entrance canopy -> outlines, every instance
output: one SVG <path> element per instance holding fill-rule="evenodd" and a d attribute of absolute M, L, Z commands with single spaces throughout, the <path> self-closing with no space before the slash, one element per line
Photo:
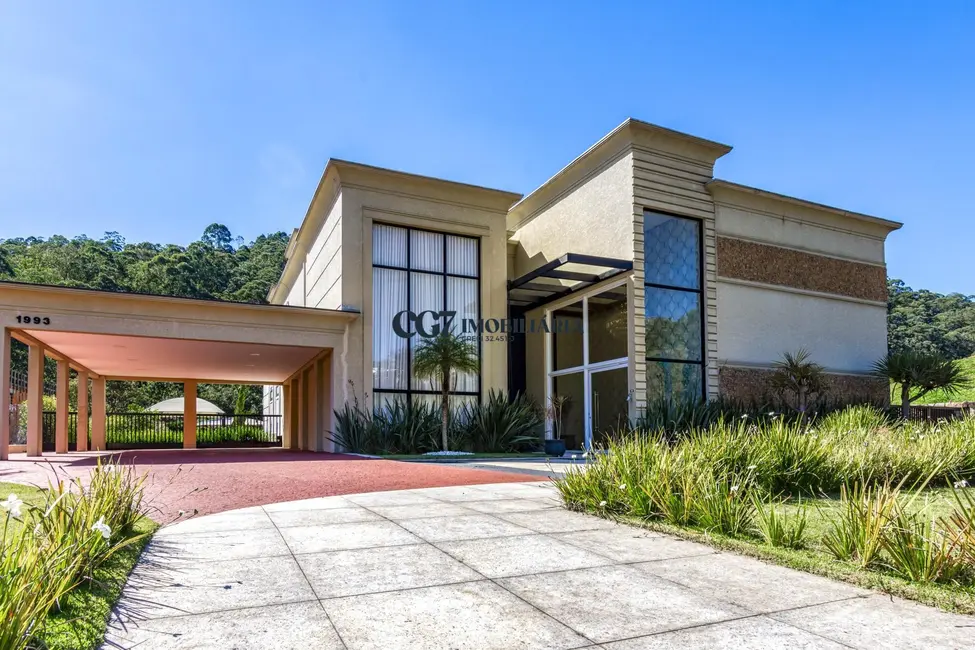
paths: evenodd
<path fill-rule="evenodd" d="M 1 282 L 0 287 L 0 324 L 14 338 L 43 349 L 46 355 L 66 361 L 76 370 L 107 379 L 219 382 L 257 384 L 281 384 L 321 352 L 342 346 L 347 323 L 358 317 L 358 313 L 275 305 L 260 305 Z"/>
<path fill-rule="evenodd" d="M 51 349 L 60 353 L 95 373 L 110 379 L 193 380 L 253 384 L 273 384 L 282 382 L 320 352 L 322 348 L 312 347 L 165 338 L 112 335 L 26 329 L 24 333 Z"/>
<path fill-rule="evenodd" d="M 627 260 L 572 253 L 567 253 L 510 282 L 508 286 L 508 302 L 511 307 L 527 312 L 586 288 L 615 276 L 632 270 L 633 266 L 632 260 Z"/>
<path fill-rule="evenodd" d="M 0 414 L 9 412 L 12 392 L 10 366 L 12 338 L 29 346 L 26 398 L 28 418 L 26 452 L 30 457 L 42 454 L 44 359 L 49 356 L 57 361 L 55 452 L 68 452 L 70 369 L 78 373 L 77 451 L 87 450 L 89 419 L 92 449 L 106 449 L 106 380 L 183 382 L 183 447 L 195 447 L 198 410 L 195 395 L 198 382 L 300 386 L 297 404 L 305 407 L 331 394 L 331 367 L 344 354 L 348 325 L 360 316 L 357 312 L 274 305 L 261 305 L 90 290 L 0 281 Z M 328 424 L 327 417 L 297 418 L 294 428 L 290 421 L 298 413 L 290 402 L 285 409 L 285 442 L 298 445 Z M 0 417 L 0 460 L 7 456 L 11 424 L 10 418 Z M 90 415 L 87 395 L 91 379 Z"/>

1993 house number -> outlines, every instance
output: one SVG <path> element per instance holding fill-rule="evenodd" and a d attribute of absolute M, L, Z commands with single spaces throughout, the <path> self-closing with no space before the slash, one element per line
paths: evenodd
<path fill-rule="evenodd" d="M 25 315 L 18 315 L 16 319 L 18 323 L 25 324 L 50 325 L 52 320 L 48 317 Z"/>

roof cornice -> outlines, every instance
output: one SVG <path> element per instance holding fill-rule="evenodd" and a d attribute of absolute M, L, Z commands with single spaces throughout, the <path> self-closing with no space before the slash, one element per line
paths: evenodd
<path fill-rule="evenodd" d="M 508 220 L 508 231 L 516 230 L 530 221 L 543 209 L 556 201 L 636 147 L 654 151 L 701 165 L 710 171 L 717 159 L 731 151 L 732 147 L 727 145 L 631 118 L 627 119 L 611 131 L 511 208 Z"/>
<path fill-rule="evenodd" d="M 284 291 L 290 289 L 301 266 L 301 253 L 310 247 L 309 238 L 318 233 L 321 221 L 327 214 L 328 210 L 316 210 L 316 206 L 323 201 L 330 205 L 340 193 L 343 187 L 394 194 L 430 201 L 444 202 L 497 213 L 503 219 L 511 205 L 521 198 L 520 194 L 432 177 L 408 173 L 339 159 L 329 159 L 301 224 L 294 232 L 287 248 L 287 260 L 279 281 L 269 290 L 268 300 L 273 303 L 281 303 L 285 298 Z"/>
<path fill-rule="evenodd" d="M 716 201 L 722 201 L 745 207 L 764 207 L 775 204 L 812 211 L 821 214 L 859 222 L 877 227 L 888 233 L 901 228 L 903 223 L 874 216 L 855 212 L 736 183 L 721 179 L 714 179 L 707 183 L 706 187 Z"/>

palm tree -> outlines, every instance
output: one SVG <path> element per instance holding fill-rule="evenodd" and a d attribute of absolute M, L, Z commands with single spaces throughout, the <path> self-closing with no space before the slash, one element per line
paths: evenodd
<path fill-rule="evenodd" d="M 970 382 L 960 365 L 956 361 L 948 359 L 937 354 L 911 351 L 889 353 L 874 365 L 874 374 L 900 385 L 903 419 L 909 419 L 911 402 L 921 398 L 932 391 L 940 389 L 949 396 L 969 386 Z"/>
<path fill-rule="evenodd" d="M 810 398 L 827 390 L 828 384 L 824 368 L 820 365 L 809 360 L 810 354 L 806 349 L 799 349 L 794 353 L 784 352 L 783 359 L 773 364 L 775 371 L 770 380 L 773 389 L 783 393 L 788 392 L 795 396 L 796 409 L 799 413 L 801 420 L 805 420 Z"/>
<path fill-rule="evenodd" d="M 440 384 L 441 388 L 442 434 L 442 451 L 448 451 L 449 397 L 452 375 L 466 372 L 473 373 L 478 371 L 479 366 L 478 355 L 476 347 L 452 332 L 445 331 L 434 337 L 424 339 L 413 353 L 413 375 L 419 379 L 429 379 Z"/>

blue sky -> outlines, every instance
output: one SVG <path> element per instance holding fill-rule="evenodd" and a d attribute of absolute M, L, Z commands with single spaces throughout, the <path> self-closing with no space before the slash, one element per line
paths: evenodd
<path fill-rule="evenodd" d="M 735 146 L 716 166 L 716 176 L 906 223 L 888 242 L 889 273 L 916 287 L 975 294 L 970 158 L 975 139 L 975 11 L 964 3 L 840 2 L 549 3 L 195 2 L 65 2 L 0 2 L 0 237 L 121 233 L 130 241 L 189 243 L 211 222 L 220 221 L 245 238 L 298 226 L 327 158 L 336 157 L 527 193 L 630 115 Z"/>

